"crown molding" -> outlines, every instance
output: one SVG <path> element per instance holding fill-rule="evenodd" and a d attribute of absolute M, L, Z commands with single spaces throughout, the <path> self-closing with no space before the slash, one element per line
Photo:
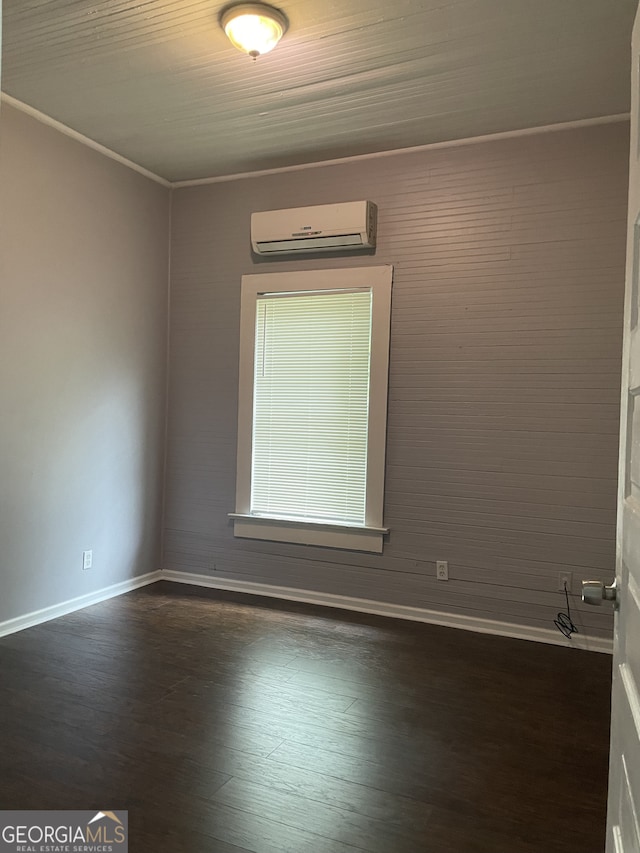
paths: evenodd
<path fill-rule="evenodd" d="M 129 160 L 116 152 L 82 134 L 8 94 L 1 91 L 0 96 L 1 101 L 52 128 L 167 188 L 184 188 L 232 181 L 325 167 L 444 148 L 460 147 L 469 145 L 594 126 L 625 122 L 630 120 L 630 114 L 626 113 L 576 120 L 548 125 L 431 143 L 415 146 L 286 166 L 188 180 L 170 181 Z"/>
<path fill-rule="evenodd" d="M 63 134 L 155 182 L 167 188 L 172 188 L 171 182 L 135 163 L 108 148 L 34 108 L 2 91 L 0 95 L 1 101 Z"/>
<path fill-rule="evenodd" d="M 437 149 L 457 147 L 573 129 L 624 122 L 630 120 L 630 112 L 597 117 L 516 130 L 500 132 L 478 136 L 444 141 L 371 153 L 273 168 L 198 179 L 176 181 L 172 183 L 172 188 L 180 188 L 198 186 L 305 170 L 400 155 Z"/>

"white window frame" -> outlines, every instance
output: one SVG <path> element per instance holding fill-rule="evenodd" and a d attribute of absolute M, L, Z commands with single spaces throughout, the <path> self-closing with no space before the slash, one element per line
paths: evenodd
<path fill-rule="evenodd" d="M 388 531 L 383 522 L 391 299 L 393 266 L 386 265 L 365 267 L 246 275 L 242 277 L 241 304 L 238 423 L 236 511 L 228 514 L 234 521 L 234 533 L 236 537 L 304 544 L 380 553 L 383 547 L 383 537 Z M 372 315 L 365 520 L 363 525 L 251 514 L 254 365 L 256 326 L 256 307 L 258 296 L 265 293 L 351 290 L 356 289 L 370 289 L 372 296 Z"/>

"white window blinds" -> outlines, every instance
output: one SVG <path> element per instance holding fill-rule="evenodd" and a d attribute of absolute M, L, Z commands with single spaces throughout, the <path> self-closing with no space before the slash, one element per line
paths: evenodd
<path fill-rule="evenodd" d="M 251 489 L 251 513 L 346 523 L 363 524 L 365 520 L 371 341 L 372 294 L 369 289 L 304 292 L 257 295 L 256 314 Z"/>

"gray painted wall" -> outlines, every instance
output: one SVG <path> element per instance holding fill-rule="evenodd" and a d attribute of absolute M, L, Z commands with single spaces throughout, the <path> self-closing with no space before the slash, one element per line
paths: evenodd
<path fill-rule="evenodd" d="M 0 621 L 46 607 L 158 568 L 165 414 L 167 255 L 170 202 L 169 191 L 27 116 L 3 105 L 0 126 L 0 443 Z M 82 549 L 93 549 L 93 569 L 82 572 Z"/>
<path fill-rule="evenodd" d="M 169 431 L 164 552 L 165 568 L 356 596 L 548 628 L 563 601 L 556 588 L 558 571 L 573 571 L 575 591 L 584 575 L 610 579 L 614 569 L 617 450 L 629 126 L 616 124 L 382 158 L 177 190 L 173 200 Z M 234 539 L 227 513 L 234 510 L 240 280 L 242 273 L 382 263 L 395 264 L 385 520 L 392 533 L 382 556 Z M 249 250 L 249 219 L 251 211 L 364 198 L 379 205 L 379 247 L 375 257 L 256 262 Z M 610 633 L 610 613 L 580 608 L 578 625 L 594 634 Z M 435 582 L 435 559 L 450 560 L 450 582 Z"/>

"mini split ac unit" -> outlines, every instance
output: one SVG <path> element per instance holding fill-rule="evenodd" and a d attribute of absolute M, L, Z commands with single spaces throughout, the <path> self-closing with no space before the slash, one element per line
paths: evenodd
<path fill-rule="evenodd" d="M 344 250 L 353 250 L 376 247 L 377 205 L 367 201 L 345 203 L 269 211 L 253 213 L 251 219 L 251 238 L 253 251 L 260 255 L 267 255 Z"/>

